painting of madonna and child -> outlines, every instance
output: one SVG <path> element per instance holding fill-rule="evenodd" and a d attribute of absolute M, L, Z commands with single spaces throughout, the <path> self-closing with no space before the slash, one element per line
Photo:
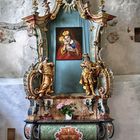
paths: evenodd
<path fill-rule="evenodd" d="M 72 28 L 66 27 L 68 28 L 56 28 L 56 48 L 57 46 L 56 51 L 56 60 L 81 60 L 82 58 L 82 28 L 80 27 L 70 27 Z"/>

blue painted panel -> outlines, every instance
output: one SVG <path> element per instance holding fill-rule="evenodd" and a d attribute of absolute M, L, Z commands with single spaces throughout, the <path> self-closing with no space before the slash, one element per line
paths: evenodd
<path fill-rule="evenodd" d="M 70 13 L 66 13 L 61 9 L 55 20 L 51 23 L 49 28 L 48 35 L 47 35 L 50 40 L 48 40 L 49 46 L 49 57 L 51 62 L 52 60 L 55 64 L 55 92 L 56 94 L 65 93 L 69 94 L 70 93 L 78 93 L 83 92 L 82 85 L 79 84 L 80 77 L 81 73 L 80 62 L 81 64 L 82 60 L 73 60 L 69 61 L 65 60 L 57 61 L 56 58 L 56 28 L 61 27 L 82 27 L 83 40 L 82 43 L 82 49 L 83 53 L 89 53 L 90 49 L 89 36 L 89 22 L 85 20 L 80 17 L 79 13 L 74 11 Z"/>
<path fill-rule="evenodd" d="M 57 68 L 56 75 L 56 79 L 55 84 L 56 82 L 55 91 L 58 93 L 74 93 L 83 92 L 82 87 L 79 83 L 81 72 L 80 65 L 81 61 L 73 60 L 75 61 L 57 61 L 56 64 L 56 70 Z"/>

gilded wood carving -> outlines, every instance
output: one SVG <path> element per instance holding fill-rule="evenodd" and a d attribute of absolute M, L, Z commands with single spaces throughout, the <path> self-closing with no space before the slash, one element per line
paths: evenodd
<path fill-rule="evenodd" d="M 91 13 L 89 9 L 89 3 L 82 3 L 81 0 L 56 0 L 54 7 L 51 10 L 50 6 L 50 2 L 47 0 L 42 1 L 45 8 L 44 16 L 39 16 L 38 9 L 38 4 L 37 0 L 33 0 L 33 15 L 23 18 L 24 22 L 25 20 L 36 37 L 37 43 L 38 61 L 29 68 L 24 77 L 24 85 L 26 93 L 26 98 L 30 100 L 30 107 L 28 111 L 28 116 L 27 121 L 37 121 L 60 120 L 64 120 L 64 114 L 61 114 L 57 109 L 57 107 L 60 103 L 65 110 L 64 102 L 68 103 L 72 100 L 76 106 L 76 110 L 72 114 L 74 120 L 79 120 L 84 121 L 88 120 L 101 121 L 113 121 L 110 117 L 110 113 L 109 109 L 107 105 L 107 101 L 111 96 L 111 87 L 113 76 L 112 72 L 105 64 L 102 60 L 100 55 L 102 48 L 100 39 L 103 33 L 103 29 L 107 26 L 107 22 L 116 17 L 107 13 L 103 10 L 104 6 L 104 1 L 101 1 L 100 10 L 96 15 Z M 90 29 L 88 29 L 90 33 L 89 53 L 89 54 L 82 54 L 80 43 L 76 40 L 71 37 L 70 32 L 71 31 L 65 30 L 62 31 L 61 36 L 56 38 L 61 45 L 60 46 L 59 50 L 57 50 L 56 57 L 57 60 L 81 60 L 83 55 L 83 61 L 80 66 L 82 71 L 81 74 L 81 79 L 79 79 L 79 83 L 84 88 L 84 94 L 80 93 L 76 95 L 66 95 L 66 94 L 59 96 L 54 94 L 54 90 L 55 86 L 54 82 L 55 74 L 55 63 L 48 61 L 49 51 L 49 46 L 47 42 L 49 38 L 46 34 L 49 29 L 49 24 L 56 19 L 59 12 L 60 12 L 61 8 L 65 10 L 63 11 L 71 14 L 71 11 L 78 11 L 82 19 L 89 21 L 90 25 Z M 67 110 L 72 107 L 67 103 Z M 62 29 L 57 28 L 56 31 L 60 32 Z M 105 128 L 108 124 L 104 126 L 101 127 Z M 75 56 L 74 58 L 71 56 Z"/>

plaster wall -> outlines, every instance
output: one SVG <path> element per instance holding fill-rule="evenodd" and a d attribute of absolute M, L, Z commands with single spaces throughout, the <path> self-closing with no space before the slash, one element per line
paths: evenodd
<path fill-rule="evenodd" d="M 118 75 L 127 74 L 140 74 L 140 63 L 139 58 L 140 50 L 139 43 L 134 42 L 134 27 L 140 27 L 140 0 L 115 0 L 109 1 L 111 0 L 106 0 L 105 10 L 117 17 L 115 22 L 107 26 L 104 37 L 105 39 L 103 53 L 103 60 L 110 66 L 114 73 Z M 21 18 L 31 14 L 32 13 L 31 6 L 31 1 L 24 0 L 20 1 L 4 0 L 0 2 L 0 54 L 2 59 L 0 59 L 0 63 L 3 67 L 0 70 L 0 77 L 22 77 L 25 71 L 31 63 L 35 61 L 37 57 L 36 50 L 36 40 L 34 36 L 29 37 L 25 25 L 22 21 Z M 91 9 L 94 13 L 98 10 L 97 6 L 98 4 L 97 0 L 93 0 L 91 3 Z M 108 38 L 113 38 L 117 36 L 117 39 L 112 43 L 108 42 Z M 54 4 L 54 0 L 51 0 L 51 8 Z M 41 16 L 43 13 L 43 9 L 39 9 Z M 40 8 L 41 6 L 41 0 L 40 2 Z M 116 25 L 116 21 L 119 22 Z"/>
<path fill-rule="evenodd" d="M 140 105 L 140 95 L 139 90 L 140 92 L 140 85 L 139 87 L 140 81 L 140 75 L 123 75 L 119 76 L 115 76 L 113 90 L 113 95 L 109 102 L 109 106 L 111 111 L 111 116 L 115 119 L 114 123 L 115 127 L 115 133 L 113 138 L 111 139 L 114 140 L 139 140 L 140 138 L 140 132 L 139 134 L 140 126 L 140 111 L 139 113 Z"/>
<path fill-rule="evenodd" d="M 134 33 L 134 27 L 140 27 L 140 0 L 106 0 L 106 10 L 110 13 L 117 16 L 118 23 L 116 25 L 116 21 L 108 26 L 105 32 L 104 41 L 104 47 L 102 55 L 104 60 L 112 69 L 115 75 L 122 75 L 120 76 L 115 76 L 114 83 L 114 90 L 113 95 L 111 100 L 110 98 L 110 108 L 112 116 L 115 120 L 115 137 L 111 140 L 139 140 L 140 134 L 139 132 L 140 128 L 140 115 L 139 111 L 140 107 L 140 98 L 139 94 L 140 88 L 140 69 L 140 63 L 139 59 L 140 49 L 139 43 L 135 43 L 133 39 Z M 21 22 L 21 18 L 31 14 L 31 1 L 25 0 L 15 0 L 17 1 L 9 0 L 0 0 L 0 57 L 1 55 L 0 64 L 0 77 L 4 77 L 0 81 L 0 124 L 0 140 L 6 140 L 6 131 L 8 127 L 16 127 L 16 140 L 24 140 L 23 133 L 24 122 L 23 121 L 26 117 L 27 110 L 28 106 L 28 101 L 24 99 L 25 95 L 22 83 L 22 79 L 20 79 L 23 75 L 25 71 L 31 63 L 35 61 L 37 57 L 36 50 L 36 40 L 34 36 L 29 37 L 26 26 Z M 115 32 L 119 38 L 114 41 L 114 43 L 110 43 L 107 38 L 110 34 Z M 94 7 L 94 1 L 97 5 L 97 0 L 93 0 L 90 6 Z M 9 82 L 9 78 L 15 78 L 15 77 L 19 79 L 11 79 Z M 92 8 L 93 12 L 97 11 Z M 53 6 L 53 0 L 52 1 Z"/>
<path fill-rule="evenodd" d="M 22 79 L 12 79 L 0 78 L 0 115 L 0 140 L 6 140 L 7 138 L 7 128 L 15 128 L 16 130 L 16 140 L 25 140 L 24 135 L 24 129 L 23 129 L 25 124 L 24 121 L 26 118 L 26 116 L 28 108 L 29 103 L 28 102 L 25 98 L 25 96 L 23 88 Z"/>
<path fill-rule="evenodd" d="M 123 75 L 119 76 L 115 76 L 114 80 L 113 89 L 113 95 L 111 99 L 109 101 L 109 105 L 111 113 L 111 117 L 115 119 L 114 123 L 115 127 L 115 134 L 112 140 L 139 140 L 140 134 L 139 132 L 140 128 L 140 111 L 139 113 L 140 105 L 140 93 L 139 95 L 140 87 L 140 75 Z M 12 128 L 16 128 L 16 140 L 25 140 L 23 133 L 24 121 L 26 118 L 27 111 L 29 103 L 25 98 L 25 95 L 22 83 L 22 79 L 2 79 L 1 77 L 0 82 L 0 113 L 0 140 L 6 140 L 6 136 L 7 130 L 8 127 Z"/>
<path fill-rule="evenodd" d="M 140 63 L 139 59 L 140 55 L 140 41 L 139 43 L 134 41 L 134 28 L 136 27 L 140 27 L 140 1 L 138 0 L 110 0 L 106 0 L 106 7 L 105 9 L 110 13 L 116 16 L 117 16 L 117 19 L 118 23 L 114 27 L 112 23 L 111 27 L 109 24 L 108 26 L 105 34 L 106 40 L 104 44 L 105 47 L 103 51 L 103 58 L 106 63 L 111 67 L 114 73 L 115 74 L 120 75 L 125 74 L 123 75 L 130 74 L 139 74 L 140 72 Z M 111 36 L 111 34 L 113 39 L 117 37 L 118 39 L 113 43 L 109 43 L 108 39 L 107 38 Z"/>

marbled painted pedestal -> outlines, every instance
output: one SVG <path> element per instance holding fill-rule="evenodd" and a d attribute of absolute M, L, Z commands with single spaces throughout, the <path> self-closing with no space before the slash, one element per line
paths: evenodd
<path fill-rule="evenodd" d="M 24 121 L 26 122 L 25 129 L 25 137 L 31 140 L 99 140 L 108 139 L 110 136 L 107 128 L 110 123 L 111 125 L 113 120 L 110 119 L 110 120 L 103 121 L 105 120 L 95 121 L 82 121 L 72 120 L 68 121 L 64 120 L 60 121 L 53 121 L 55 120 L 49 121 L 40 121 L 36 122 Z M 31 127 L 28 127 L 29 126 Z"/>

